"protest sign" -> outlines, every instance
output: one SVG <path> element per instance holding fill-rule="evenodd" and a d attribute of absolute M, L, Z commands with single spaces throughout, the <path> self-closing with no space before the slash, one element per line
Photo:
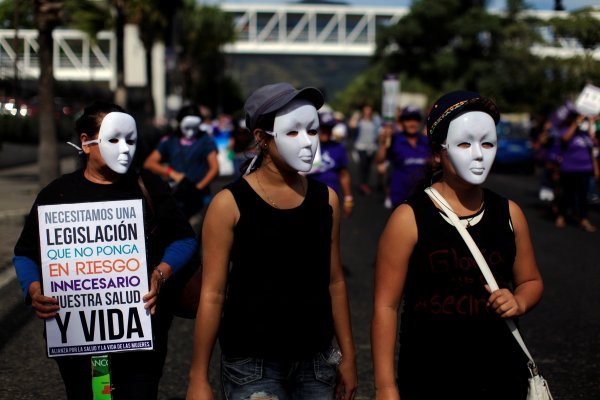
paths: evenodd
<path fill-rule="evenodd" d="M 587 84 L 582 91 L 575 102 L 575 106 L 578 112 L 584 115 L 591 116 L 597 116 L 600 112 L 600 88 L 590 84 Z"/>
<path fill-rule="evenodd" d="M 395 120 L 396 112 L 398 105 L 400 90 L 400 82 L 395 75 L 389 74 L 391 75 L 386 76 L 382 83 L 382 115 L 385 120 L 391 121 Z"/>
<path fill-rule="evenodd" d="M 141 200 L 131 200 L 38 206 L 38 212 L 43 288 L 45 296 L 55 297 L 59 301 L 60 310 L 56 318 L 46 320 L 47 356 L 52 357 L 137 350 L 152 350 L 153 344 L 150 314 L 144 308 L 143 295 L 149 292 L 142 204 Z"/>

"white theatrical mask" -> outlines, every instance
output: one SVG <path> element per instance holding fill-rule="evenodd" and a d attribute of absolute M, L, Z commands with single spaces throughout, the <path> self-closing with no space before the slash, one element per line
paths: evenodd
<path fill-rule="evenodd" d="M 486 179 L 491 169 L 497 151 L 497 134 L 494 120 L 489 114 L 479 111 L 471 111 L 460 115 L 450 122 L 446 142 L 443 146 L 447 151 L 448 157 L 458 176 L 468 183 L 475 185 L 482 184 Z"/>
<path fill-rule="evenodd" d="M 274 136 L 274 140 L 278 151 L 285 162 L 292 168 L 300 172 L 307 172 L 311 170 L 313 161 L 318 149 L 319 139 L 318 135 L 319 125 L 317 110 L 309 101 L 303 100 L 294 100 L 278 111 L 275 118 L 273 132 L 267 132 Z"/>
<path fill-rule="evenodd" d="M 135 120 L 128 114 L 120 112 L 111 112 L 106 115 L 102 121 L 97 139 L 84 142 L 81 145 L 88 145 L 93 143 L 97 143 L 103 160 L 110 169 L 119 174 L 125 174 L 131 165 L 136 148 L 137 136 L 137 132 Z"/>
<path fill-rule="evenodd" d="M 202 121 L 200 117 L 192 115 L 188 115 L 183 118 L 180 123 L 180 130 L 183 135 L 186 139 L 192 139 L 196 134 L 200 128 L 200 125 Z"/>

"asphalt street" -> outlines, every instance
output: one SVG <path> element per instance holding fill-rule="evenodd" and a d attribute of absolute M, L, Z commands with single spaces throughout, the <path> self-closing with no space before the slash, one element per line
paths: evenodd
<path fill-rule="evenodd" d="M 545 282 L 546 289 L 541 304 L 521 320 L 523 335 L 543 374 L 547 379 L 556 399 L 600 399 L 600 297 L 597 292 L 600 281 L 600 233 L 588 234 L 573 225 L 561 230 L 554 228 L 547 206 L 537 199 L 537 176 L 492 174 L 487 186 L 516 201 L 523 208 L 529 222 L 537 257 Z M 45 356 L 45 344 L 42 335 L 43 326 L 21 302 L 21 294 L 11 266 L 12 249 L 21 229 L 23 212 L 29 209 L 37 190 L 35 166 L 25 166 L 0 170 L 0 301 L 0 399 L 57 399 L 65 396 L 61 380 L 54 362 Z M 382 207 L 383 194 L 375 193 L 369 196 L 355 195 L 355 214 L 342 222 L 342 255 L 350 297 L 354 336 L 358 354 L 359 384 L 357 399 L 369 399 L 373 397 L 372 369 L 370 355 L 369 330 L 372 302 L 373 271 L 377 242 L 390 212 Z M 160 399 L 185 399 L 194 325 L 192 320 L 176 319 L 170 332 L 169 353 L 160 388 Z M 213 358 L 213 386 L 219 399 L 218 348 Z M 595 209 L 591 215 L 591 221 L 600 227 L 600 213 Z M 66 171 L 75 165 L 67 160 L 62 163 Z M 220 178 L 218 185 L 227 181 Z"/>

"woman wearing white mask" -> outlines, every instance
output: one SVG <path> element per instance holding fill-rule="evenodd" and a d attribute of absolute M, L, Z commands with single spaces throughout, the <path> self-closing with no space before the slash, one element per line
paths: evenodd
<path fill-rule="evenodd" d="M 148 351 L 109 353 L 113 399 L 155 399 L 167 349 L 167 334 L 173 317 L 170 300 L 176 276 L 171 276 L 181 270 L 196 252 L 197 246 L 192 229 L 170 195 L 168 186 L 159 178 L 148 172 L 137 174 L 131 167 L 137 144 L 137 132 L 135 120 L 120 107 L 111 103 L 97 102 L 85 108 L 75 127 L 81 141 L 81 151 L 85 159 L 84 168 L 62 176 L 49 184 L 38 194 L 15 248 L 14 264 L 23 292 L 26 303 L 32 306 L 37 316 L 42 319 L 56 318 L 60 303 L 53 297 L 42 294 L 41 275 L 41 259 L 37 205 L 46 205 L 100 202 L 135 199 L 144 199 L 146 211 L 151 207 L 148 203 L 152 201 L 153 215 L 144 215 L 147 236 L 146 243 L 150 291 L 143 296 L 146 309 L 151 313 L 154 339 L 154 350 Z M 55 357 L 64 382 L 68 399 L 92 399 L 92 368 L 90 355 Z M 150 227 L 156 227 L 156 233 L 152 235 Z M 107 290 L 106 294 L 114 292 L 115 288 Z"/>
<path fill-rule="evenodd" d="M 217 148 L 215 142 L 211 136 L 212 126 L 204 125 L 197 106 L 190 105 L 182 108 L 177 115 L 178 127 L 178 134 L 162 138 L 156 149 L 147 157 L 144 163 L 144 167 L 158 175 L 163 176 L 170 181 L 174 189 L 173 194 L 185 215 L 189 218 L 201 212 L 210 193 L 210 184 L 218 175 L 219 171 L 217 157 Z"/>
<path fill-rule="evenodd" d="M 463 239 L 444 213 L 444 208 L 421 190 L 394 211 L 380 239 L 377 258 L 372 337 L 372 348 L 377 399 L 491 399 L 524 399 L 527 393 L 527 360 L 502 319 L 522 316 L 539 302 L 543 289 L 543 283 L 536 264 L 526 220 L 520 208 L 513 202 L 481 186 L 489 173 L 496 153 L 496 129 L 499 113 L 494 102 L 473 92 L 457 91 L 442 96 L 434 105 L 426 122 L 435 160 L 441 167 L 441 177 L 431 185 L 450 205 L 483 253 L 500 287 L 491 294 L 485 286 L 482 275 Z M 397 381 L 394 372 L 397 325 L 397 311 L 404 300 L 401 321 Z"/>
<path fill-rule="evenodd" d="M 194 338 L 194 348 L 187 399 L 212 399 L 212 391 L 208 381 L 208 369 L 212 351 L 218 335 L 222 354 L 222 386 L 226 399 L 268 398 L 320 400 L 333 399 L 337 391 L 346 399 L 352 399 L 356 386 L 355 352 L 352 340 L 347 294 L 339 252 L 339 202 L 336 194 L 325 185 L 298 173 L 310 171 L 317 148 L 319 125 L 317 111 L 323 104 L 322 94 L 315 88 L 295 89 L 288 83 L 279 83 L 258 88 L 246 101 L 246 126 L 255 138 L 260 152 L 246 169 L 246 175 L 216 195 L 208 209 L 202 231 L 203 265 L 203 282 Z M 342 353 L 331 346 L 334 335 Z"/>

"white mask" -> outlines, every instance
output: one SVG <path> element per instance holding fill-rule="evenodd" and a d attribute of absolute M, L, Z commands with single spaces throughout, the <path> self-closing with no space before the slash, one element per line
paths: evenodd
<path fill-rule="evenodd" d="M 126 173 L 131 164 L 136 149 L 137 135 L 135 120 L 128 114 L 120 112 L 111 112 L 106 115 L 101 124 L 99 132 L 98 139 L 83 142 L 82 145 L 88 145 L 94 143 L 98 143 L 101 156 L 108 167 L 115 172 L 121 174 Z"/>
<path fill-rule="evenodd" d="M 190 115 L 183 118 L 180 123 L 180 130 L 183 135 L 186 139 L 190 139 L 194 137 L 198 131 L 200 127 L 201 122 L 201 118 L 197 116 Z"/>
<path fill-rule="evenodd" d="M 274 122 L 273 132 L 267 132 L 274 135 L 274 139 L 278 152 L 286 163 L 292 168 L 300 172 L 307 172 L 311 170 L 313 161 L 318 148 L 319 139 L 318 135 L 319 125 L 317 110 L 311 103 L 305 100 L 294 100 L 277 112 Z"/>
<path fill-rule="evenodd" d="M 487 113 L 479 111 L 471 111 L 463 114 L 452 120 L 449 125 L 446 142 L 442 147 L 447 150 L 448 157 L 458 176 L 468 183 L 476 185 L 482 184 L 486 179 L 495 158 L 497 147 L 497 137 L 494 119 Z"/>

